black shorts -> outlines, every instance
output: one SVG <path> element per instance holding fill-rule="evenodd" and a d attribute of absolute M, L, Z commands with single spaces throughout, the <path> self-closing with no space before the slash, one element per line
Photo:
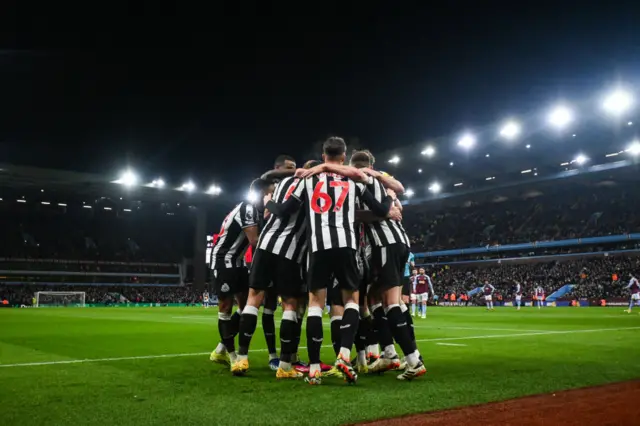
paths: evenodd
<path fill-rule="evenodd" d="M 332 287 L 328 289 L 327 294 L 327 305 L 332 306 L 344 306 L 344 304 L 342 296 L 342 292 L 337 279 L 334 279 L 334 282 L 332 283 Z"/>
<path fill-rule="evenodd" d="M 222 268 L 213 270 L 214 278 L 213 282 L 214 284 L 214 293 L 220 298 L 230 298 L 239 293 L 244 293 L 248 291 L 248 270 L 243 267 L 238 267 L 234 268 Z"/>
<path fill-rule="evenodd" d="M 333 287 L 334 279 L 337 279 L 339 288 L 344 290 L 357 291 L 360 285 L 360 281 L 356 250 L 349 248 L 335 248 L 333 249 L 323 250 L 311 253 L 310 258 L 308 276 L 308 283 L 310 291 L 322 289 L 329 289 Z"/>
<path fill-rule="evenodd" d="M 283 297 L 299 297 L 303 294 L 305 294 L 301 268 L 297 262 L 261 249 L 257 249 L 254 255 L 249 282 L 249 286 L 254 289 L 267 291 L 272 284 L 275 289 L 275 293 Z"/>
<path fill-rule="evenodd" d="M 404 277 L 404 279 L 402 289 L 402 295 L 405 296 L 410 296 L 411 294 L 412 286 L 411 277 Z"/>
<path fill-rule="evenodd" d="M 406 281 L 404 275 L 405 265 L 409 254 L 407 246 L 401 243 L 397 243 L 383 247 L 373 247 L 372 254 L 372 270 L 376 278 L 375 283 L 376 287 L 382 290 L 403 286 Z"/>

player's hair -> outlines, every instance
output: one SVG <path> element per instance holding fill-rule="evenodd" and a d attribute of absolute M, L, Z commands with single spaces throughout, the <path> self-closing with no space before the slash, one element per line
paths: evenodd
<path fill-rule="evenodd" d="M 253 180 L 250 186 L 250 191 L 252 192 L 259 193 L 263 193 L 265 189 L 269 187 L 270 183 L 270 182 L 267 181 L 260 178 L 258 178 Z"/>
<path fill-rule="evenodd" d="M 286 161 L 291 161 L 294 163 L 296 162 L 294 158 L 293 157 L 288 155 L 282 154 L 277 157 L 275 161 L 274 166 L 276 168 L 284 165 Z"/>
<path fill-rule="evenodd" d="M 345 154 L 347 149 L 346 144 L 342 138 L 338 137 L 330 137 L 324 142 L 323 147 L 323 154 L 327 156 L 330 160 L 341 156 Z"/>
<path fill-rule="evenodd" d="M 309 169 L 319 165 L 322 164 L 320 161 L 316 160 L 310 160 L 306 162 L 303 167 L 305 169 Z"/>
<path fill-rule="evenodd" d="M 371 167 L 372 165 L 370 157 L 371 156 L 364 151 L 354 151 L 351 156 L 350 163 L 353 167 L 360 168 Z"/>
<path fill-rule="evenodd" d="M 367 149 L 360 151 L 365 153 L 369 156 L 370 166 L 373 167 L 375 163 L 375 158 L 373 154 Z"/>

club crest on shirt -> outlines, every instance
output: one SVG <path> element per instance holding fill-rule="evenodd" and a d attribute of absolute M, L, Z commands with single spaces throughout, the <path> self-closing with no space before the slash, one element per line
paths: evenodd
<path fill-rule="evenodd" d="M 229 285 L 226 283 L 224 283 L 221 287 L 221 292 L 225 293 L 229 291 L 230 289 Z"/>
<path fill-rule="evenodd" d="M 246 210 L 245 217 L 246 221 L 249 222 L 253 222 L 253 209 L 249 208 Z"/>

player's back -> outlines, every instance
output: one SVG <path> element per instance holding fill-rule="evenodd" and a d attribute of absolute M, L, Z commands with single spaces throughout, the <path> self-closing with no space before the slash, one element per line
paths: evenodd
<path fill-rule="evenodd" d="M 356 250 L 358 242 L 354 227 L 356 203 L 364 186 L 359 187 L 355 182 L 342 176 L 326 173 L 322 173 L 305 179 L 304 186 L 307 218 L 310 234 L 311 248 L 313 252 L 337 248 L 351 248 Z"/>
<path fill-rule="evenodd" d="M 212 250 L 212 258 L 211 269 L 243 267 L 244 254 L 249 244 L 243 229 L 253 226 L 257 226 L 258 214 L 256 208 L 251 204 L 247 202 L 241 202 L 227 215 L 223 221 L 217 240 Z"/>
<path fill-rule="evenodd" d="M 300 258 L 305 244 L 305 236 L 306 224 L 305 219 L 306 215 L 304 210 L 300 210 L 284 217 L 279 217 L 275 215 L 270 216 L 261 233 L 258 243 L 258 248 L 296 261 Z M 299 182 L 299 178 L 287 177 L 279 183 L 274 192 L 273 201 L 277 203 L 283 203 L 290 197 Z"/>

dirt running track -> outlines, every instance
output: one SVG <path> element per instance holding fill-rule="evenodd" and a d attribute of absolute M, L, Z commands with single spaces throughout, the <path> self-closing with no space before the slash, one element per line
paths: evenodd
<path fill-rule="evenodd" d="M 436 426 L 469 425 L 532 426 L 536 425 L 553 426 L 559 425 L 566 426 L 640 425 L 640 380 L 629 382 L 572 390 L 515 399 L 499 402 L 442 411 L 432 412 L 370 422 L 360 425 L 383 426 L 392 426 L 423 425 Z"/>

